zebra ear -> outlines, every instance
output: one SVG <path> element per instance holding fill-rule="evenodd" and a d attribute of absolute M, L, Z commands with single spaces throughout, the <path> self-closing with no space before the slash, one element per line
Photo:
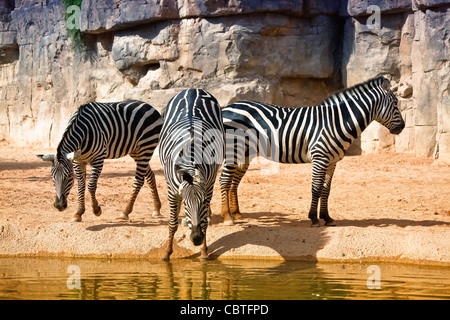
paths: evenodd
<path fill-rule="evenodd" d="M 184 186 L 183 186 L 182 182 L 179 186 L 179 194 L 182 195 Z"/>
<path fill-rule="evenodd" d="M 39 155 L 35 155 L 39 158 L 44 161 L 46 161 L 53 162 L 55 158 L 55 155 L 53 154 L 37 154 Z"/>
<path fill-rule="evenodd" d="M 390 81 L 386 79 L 384 79 L 382 83 L 382 87 L 384 91 L 388 92 L 390 89 Z"/>
<path fill-rule="evenodd" d="M 198 182 L 203 183 L 204 181 L 204 179 L 199 169 L 196 168 L 195 171 L 194 180 Z"/>

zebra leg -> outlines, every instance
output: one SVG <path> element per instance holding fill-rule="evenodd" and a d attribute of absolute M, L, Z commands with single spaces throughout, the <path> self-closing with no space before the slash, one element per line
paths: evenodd
<path fill-rule="evenodd" d="M 207 198 L 206 203 L 208 207 L 208 224 L 205 225 L 202 229 L 202 230 L 204 237 L 202 243 L 201 251 L 201 255 L 200 258 L 204 260 L 205 260 L 209 259 L 208 250 L 206 239 L 207 232 L 207 228 L 211 223 L 211 213 L 210 204 L 213 194 L 213 192 L 214 184 L 211 184 L 207 191 Z"/>
<path fill-rule="evenodd" d="M 84 163 L 80 163 L 73 161 L 74 169 L 77 179 L 78 185 L 78 209 L 76 213 L 74 215 L 72 219 L 72 222 L 81 222 L 82 220 L 82 215 L 84 214 L 85 210 L 85 200 L 86 178 L 86 164 Z"/>
<path fill-rule="evenodd" d="M 320 227 L 318 216 L 317 218 L 317 209 L 319 200 L 322 194 L 324 183 L 328 165 L 323 163 L 319 161 L 314 161 L 313 159 L 312 164 L 312 197 L 310 209 L 308 217 L 312 222 L 311 227 Z"/>
<path fill-rule="evenodd" d="M 157 216 L 161 216 L 160 209 L 161 211 L 161 203 L 158 192 L 154 173 L 149 165 L 148 166 L 148 170 L 146 176 L 147 183 L 148 183 L 151 189 L 153 201 L 154 209 L 152 216 L 156 217 Z"/>
<path fill-rule="evenodd" d="M 171 255 L 173 251 L 173 239 L 176 232 L 178 228 L 178 218 L 180 209 L 181 201 L 177 196 L 170 192 L 170 189 L 169 191 L 169 202 L 170 208 L 169 231 L 169 236 L 168 243 L 167 243 L 164 257 L 161 259 L 164 261 L 169 261 Z"/>
<path fill-rule="evenodd" d="M 204 236 L 201 249 L 201 254 L 200 258 L 205 260 L 209 259 L 207 243 L 206 242 L 206 228 L 203 230 Z"/>
<path fill-rule="evenodd" d="M 209 204 L 208 207 L 208 226 L 211 226 L 212 224 L 212 212 Z"/>
<path fill-rule="evenodd" d="M 213 194 L 214 184 L 212 184 L 207 190 L 207 199 L 206 204 L 208 208 L 208 213 L 207 211 L 208 219 L 208 226 L 212 225 L 212 223 L 211 219 L 212 213 L 211 209 L 210 204 Z"/>
<path fill-rule="evenodd" d="M 337 163 L 334 163 L 329 166 L 326 174 L 324 183 L 321 196 L 320 199 L 320 209 L 319 218 L 325 220 L 325 225 L 328 226 L 334 226 L 336 225 L 333 219 L 329 216 L 328 209 L 328 199 L 331 187 L 332 178 L 335 170 L 336 164 Z"/>
<path fill-rule="evenodd" d="M 129 219 L 129 215 L 133 210 L 134 204 L 137 196 L 144 183 L 144 173 L 147 168 L 147 163 L 143 164 L 141 164 L 137 162 L 137 163 L 133 185 L 133 191 L 131 196 L 127 203 L 127 205 L 123 212 L 119 217 L 118 219 L 123 220 L 127 220 Z"/>
<path fill-rule="evenodd" d="M 159 211 L 161 207 L 161 203 L 157 192 L 155 179 L 154 174 L 149 165 L 148 162 L 141 162 L 136 161 L 137 164 L 133 186 L 133 191 L 131 196 L 124 211 L 118 219 L 123 220 L 128 220 L 128 215 L 132 212 L 134 205 L 136 199 L 144 183 L 144 174 L 152 190 L 152 193 L 155 209 L 153 216 L 159 215 Z"/>
<path fill-rule="evenodd" d="M 236 172 L 237 165 L 233 164 L 224 164 L 223 168 L 222 173 L 219 180 L 221 189 L 222 208 L 221 212 L 221 216 L 223 217 L 225 225 L 230 225 L 234 224 L 233 218 L 230 214 L 229 197 L 229 192 L 232 184 L 233 178 Z"/>
<path fill-rule="evenodd" d="M 229 193 L 229 200 L 230 214 L 235 218 L 233 219 L 239 220 L 243 219 L 243 217 L 241 213 L 240 213 L 238 201 L 238 194 L 237 190 L 240 182 L 243 177 L 245 174 L 249 166 L 249 164 L 238 165 L 235 175 L 233 177 L 232 184 Z"/>
<path fill-rule="evenodd" d="M 100 160 L 95 160 L 91 165 L 92 167 L 90 180 L 88 186 L 88 190 L 91 196 L 91 200 L 92 208 L 94 215 L 99 216 L 102 214 L 102 210 L 97 201 L 96 196 L 97 183 L 103 167 L 103 163 L 104 163 L 103 159 L 98 159 Z"/>

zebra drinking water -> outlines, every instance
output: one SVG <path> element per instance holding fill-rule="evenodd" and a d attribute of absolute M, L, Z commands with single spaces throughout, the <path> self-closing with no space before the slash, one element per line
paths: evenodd
<path fill-rule="evenodd" d="M 169 260 L 173 250 L 173 239 L 178 227 L 178 218 L 181 202 L 184 203 L 187 222 L 191 230 L 190 238 L 194 245 L 202 245 L 201 252 L 201 258 L 208 258 L 206 240 L 209 207 L 218 170 L 223 163 L 224 147 L 224 134 L 223 123 L 220 106 L 215 98 L 206 91 L 195 89 L 189 89 L 181 92 L 172 98 L 168 104 L 163 114 L 164 121 L 160 141 L 160 159 L 163 166 L 168 188 L 168 197 L 170 206 L 169 239 L 163 260 Z"/>
<path fill-rule="evenodd" d="M 328 214 L 328 199 L 333 175 L 336 163 L 344 157 L 344 152 L 373 120 L 388 128 L 392 134 L 399 134 L 405 125 L 397 105 L 397 98 L 390 89 L 390 82 L 381 76 L 331 95 L 317 106 L 301 108 L 288 108 L 252 101 L 240 101 L 225 107 L 222 112 L 226 131 L 226 159 L 220 180 L 222 203 L 222 216 L 226 224 L 232 224 L 234 219 L 242 218 L 239 208 L 237 193 L 238 186 L 248 167 L 251 160 L 258 155 L 280 163 L 312 163 L 312 197 L 309 216 L 314 227 L 319 226 L 317 215 L 317 207 L 320 199 L 320 218 L 325 220 L 325 225 L 334 225 L 334 221 Z M 259 140 L 269 141 L 269 147 Z"/>
<path fill-rule="evenodd" d="M 92 168 L 88 189 L 91 196 L 92 209 L 94 214 L 99 216 L 102 212 L 95 195 L 97 187 L 97 182 L 103 167 L 104 160 L 119 158 L 128 154 L 136 161 L 136 169 L 132 195 L 119 219 L 127 219 L 133 208 L 135 200 L 143 184 L 145 178 L 151 187 L 154 207 L 153 215 L 160 215 L 161 203 L 157 191 L 154 173 L 149 166 L 149 162 L 158 143 L 160 133 L 162 126 L 162 120 L 158 111 L 148 104 L 140 101 L 131 100 L 117 103 L 102 103 L 94 102 L 83 105 L 74 113 L 65 130 L 58 146 L 56 155 L 36 155 L 44 161 L 52 161 L 52 167 L 51 172 L 56 192 L 56 197 L 54 205 L 60 212 L 67 208 L 67 198 L 73 185 L 74 168 L 78 182 L 78 209 L 71 221 L 80 222 L 85 209 L 86 164 L 90 164 Z"/>

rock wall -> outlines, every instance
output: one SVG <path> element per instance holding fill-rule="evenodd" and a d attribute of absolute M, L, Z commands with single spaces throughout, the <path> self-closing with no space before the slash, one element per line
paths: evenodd
<path fill-rule="evenodd" d="M 80 9 L 79 21 L 86 51 L 80 54 L 71 47 L 71 40 L 67 37 L 63 5 L 57 0 L 0 0 L 0 140 L 19 145 L 56 146 L 70 116 L 80 104 L 92 101 L 117 101 L 130 98 L 143 100 L 162 110 L 172 96 L 187 87 L 199 87 L 210 91 L 223 106 L 238 99 L 253 99 L 288 106 L 303 106 L 316 104 L 334 91 L 382 74 L 389 78 L 398 95 L 407 127 L 401 135 L 394 137 L 376 123 L 369 127 L 356 147 L 370 153 L 385 149 L 428 156 L 450 161 L 449 50 L 450 1 L 436 0 L 359 1 L 355 0 L 328 1 L 324 0 L 133 0 L 84 0 Z M 373 4 L 376 11 L 367 10 Z"/>
<path fill-rule="evenodd" d="M 349 1 L 348 12 L 353 17 L 346 20 L 345 31 L 342 76 L 343 84 L 352 85 L 377 73 L 381 73 L 391 78 L 399 100 L 399 105 L 406 122 L 406 129 L 397 137 L 391 136 L 385 128 L 375 123 L 366 130 L 362 137 L 362 146 L 365 151 L 375 151 L 385 148 L 392 148 L 399 152 L 409 152 L 424 156 L 431 156 L 448 161 L 450 160 L 450 101 L 449 97 L 450 83 L 450 37 L 450 8 L 447 1 L 424 1 L 420 0 L 406 1 L 368 1 L 379 6 L 381 10 L 381 27 L 370 29 L 366 1 Z"/>

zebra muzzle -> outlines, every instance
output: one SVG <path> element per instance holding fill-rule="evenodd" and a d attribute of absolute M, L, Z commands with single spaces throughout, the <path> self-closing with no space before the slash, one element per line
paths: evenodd
<path fill-rule="evenodd" d="M 403 122 L 397 126 L 393 127 L 390 131 L 391 134 L 397 135 L 401 133 L 405 127 L 405 123 Z"/>
<path fill-rule="evenodd" d="M 60 198 L 57 197 L 55 198 L 54 207 L 60 211 L 64 211 L 67 207 L 67 201 L 65 197 L 62 197 Z"/>
<path fill-rule="evenodd" d="M 204 235 L 200 227 L 198 226 L 192 226 L 191 233 L 190 237 L 192 242 L 195 246 L 198 246 L 202 244 L 204 237 Z"/>

